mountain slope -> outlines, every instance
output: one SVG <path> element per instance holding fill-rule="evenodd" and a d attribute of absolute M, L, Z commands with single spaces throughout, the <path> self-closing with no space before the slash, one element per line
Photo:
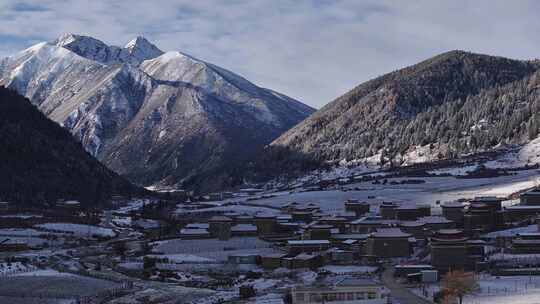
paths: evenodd
<path fill-rule="evenodd" d="M 95 205 L 106 202 L 114 194 L 130 195 L 143 192 L 124 179 L 109 170 L 86 152 L 80 144 L 75 141 L 70 133 L 46 117 L 26 99 L 15 92 L 0 86 L 0 153 L 2 161 L 0 163 L 0 199 L 25 204 L 42 204 L 46 202 L 53 202 L 59 199 L 76 199 L 87 205 Z"/>
<path fill-rule="evenodd" d="M 522 133 L 526 124 L 536 120 L 535 109 L 538 98 L 535 85 L 539 62 L 529 62 L 457 51 L 452 51 L 435 57 L 410 67 L 385 75 L 362 84 L 332 102 L 272 142 L 270 151 L 284 150 L 301 155 L 310 160 L 323 161 L 361 161 L 369 157 L 376 157 L 384 162 L 392 160 L 393 165 L 407 164 L 419 146 L 427 146 L 433 159 L 453 157 L 490 148 L 501 143 L 523 143 Z M 483 129 L 473 127 L 484 119 L 488 122 Z M 523 115 L 512 112 L 521 107 L 529 109 Z M 514 121 L 510 125 L 504 115 L 511 115 Z"/>
<path fill-rule="evenodd" d="M 175 188 L 182 187 L 204 191 L 210 191 L 242 182 L 242 177 L 237 171 L 265 145 L 313 112 L 312 108 L 276 92 L 256 86 L 240 76 L 214 65 L 178 52 L 162 52 L 143 38 L 137 38 L 123 48 L 107 45 L 94 38 L 69 34 L 49 43 L 40 43 L 0 62 L 0 83 L 16 90 L 27 97 L 45 114 L 71 131 L 83 144 L 86 149 L 110 168 L 140 185 Z"/>

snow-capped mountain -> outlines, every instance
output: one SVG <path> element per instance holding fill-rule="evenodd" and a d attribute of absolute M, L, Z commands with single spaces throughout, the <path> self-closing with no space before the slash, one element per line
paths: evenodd
<path fill-rule="evenodd" d="M 115 46 L 111 46 L 107 45 L 101 41 L 91 37 L 71 34 L 65 34 L 54 41 L 55 45 L 68 49 L 81 56 L 104 64 L 123 63 L 128 63 L 134 65 L 139 65 L 142 61 L 160 56 L 163 52 L 144 38 L 139 36 L 129 42 L 122 48 Z"/>
<path fill-rule="evenodd" d="M 51 42 L 40 43 L 0 61 L 0 84 L 14 89 L 29 98 L 45 114 L 71 131 L 83 144 L 86 149 L 113 170 L 144 186 L 191 187 L 203 190 L 213 190 L 236 182 L 238 168 L 265 145 L 312 113 L 313 109 L 295 100 L 270 90 L 258 87 L 240 76 L 214 65 L 178 52 L 163 52 L 142 37 L 135 38 L 124 47 L 109 46 L 91 37 L 67 34 Z"/>

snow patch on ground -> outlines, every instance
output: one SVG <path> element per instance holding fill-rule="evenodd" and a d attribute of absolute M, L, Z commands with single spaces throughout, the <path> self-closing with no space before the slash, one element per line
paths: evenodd
<path fill-rule="evenodd" d="M 65 223 L 47 223 L 43 224 L 34 226 L 36 227 L 47 230 L 65 232 L 72 233 L 76 236 L 84 237 L 87 236 L 92 236 L 96 235 L 102 237 L 114 237 L 116 234 L 112 229 L 95 226 L 79 224 Z"/>

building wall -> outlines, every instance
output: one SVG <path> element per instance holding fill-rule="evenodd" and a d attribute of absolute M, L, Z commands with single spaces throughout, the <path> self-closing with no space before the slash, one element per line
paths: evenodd
<path fill-rule="evenodd" d="M 410 255 L 410 246 L 408 238 L 377 238 L 371 237 L 367 240 L 366 249 L 366 254 L 371 255 L 378 257 L 385 258 L 402 257 L 406 257 Z"/>
<path fill-rule="evenodd" d="M 323 288 L 319 289 L 315 288 L 305 289 L 293 289 L 292 296 L 293 304 L 322 303 L 351 304 L 355 303 L 358 304 L 384 304 L 388 303 L 388 299 L 386 295 L 381 292 L 381 288 L 377 286 L 360 286 L 356 287 L 338 287 L 331 289 L 327 289 Z"/>

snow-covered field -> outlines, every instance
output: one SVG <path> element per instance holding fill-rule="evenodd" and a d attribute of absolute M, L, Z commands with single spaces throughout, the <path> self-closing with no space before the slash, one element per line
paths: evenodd
<path fill-rule="evenodd" d="M 438 201 L 442 202 L 456 200 L 462 198 L 472 198 L 476 196 L 507 196 L 539 184 L 540 172 L 536 170 L 517 171 L 515 175 L 502 176 L 491 178 L 462 179 L 450 176 L 416 178 L 426 181 L 422 184 L 409 184 L 391 185 L 373 184 L 369 182 L 365 182 L 347 185 L 346 187 L 354 190 L 345 191 L 339 190 L 299 192 L 293 193 L 282 192 L 274 197 L 249 201 L 254 204 L 279 207 L 291 202 L 305 203 L 312 202 L 319 202 L 322 209 L 328 212 L 337 212 L 342 211 L 344 207 L 343 202 L 348 199 L 356 199 L 369 202 L 375 205 L 383 201 L 389 201 L 434 204 Z M 411 178 L 392 178 L 387 181 L 400 181 Z"/>
<path fill-rule="evenodd" d="M 466 296 L 463 301 L 463 304 L 540 304 L 540 277 L 536 276 L 507 276 L 495 277 L 485 274 L 477 276 L 477 281 L 479 288 L 474 294 Z M 430 284 L 423 287 L 427 294 L 427 298 L 431 300 L 434 294 L 440 290 L 439 284 Z M 421 296 L 425 296 L 421 288 L 415 288 L 410 290 Z"/>
<path fill-rule="evenodd" d="M 478 281 L 480 289 L 475 295 L 466 297 L 464 300 L 464 304 L 540 304 L 540 277 L 532 276 L 520 276 L 502 277 L 482 276 Z"/>
<path fill-rule="evenodd" d="M 190 240 L 176 239 L 165 241 L 156 242 L 156 247 L 152 250 L 157 253 L 161 253 L 160 257 L 167 257 L 176 263 L 186 262 L 222 262 L 226 261 L 229 255 L 236 254 L 257 254 L 278 253 L 276 249 L 271 248 L 271 244 L 263 241 L 255 237 L 239 237 L 237 238 L 232 238 L 226 241 L 214 239 Z"/>
<path fill-rule="evenodd" d="M 103 290 L 118 287 L 118 284 L 108 281 L 75 275 L 60 273 L 53 271 L 37 271 L 34 273 L 30 272 L 23 275 L 9 276 L 0 279 L 0 295 L 14 295 L 19 294 L 20 297 L 26 297 L 41 296 L 45 298 L 57 297 L 66 298 L 87 295 L 92 295 Z"/>
<path fill-rule="evenodd" d="M 239 205 L 229 205 L 225 206 L 219 206 L 207 208 L 198 209 L 194 210 L 186 210 L 181 207 L 176 210 L 176 214 L 181 214 L 188 213 L 192 214 L 196 213 L 213 212 L 232 213 L 236 213 L 249 215 L 262 214 L 260 213 L 267 214 L 278 214 L 279 210 L 274 209 L 270 208 L 253 206 Z"/>
<path fill-rule="evenodd" d="M 164 241 L 155 242 L 156 246 L 153 251 L 167 254 L 184 253 L 197 254 L 212 251 L 222 251 L 244 249 L 249 249 L 268 248 L 272 245 L 255 237 L 238 237 L 236 238 L 232 238 L 226 241 L 214 239 L 192 240 L 175 239 Z"/>
<path fill-rule="evenodd" d="M 47 223 L 43 224 L 37 225 L 35 227 L 56 232 L 57 231 L 71 233 L 76 236 L 83 237 L 99 236 L 102 237 L 114 237 L 116 234 L 112 229 L 95 226 L 79 224 L 65 223 Z"/>

